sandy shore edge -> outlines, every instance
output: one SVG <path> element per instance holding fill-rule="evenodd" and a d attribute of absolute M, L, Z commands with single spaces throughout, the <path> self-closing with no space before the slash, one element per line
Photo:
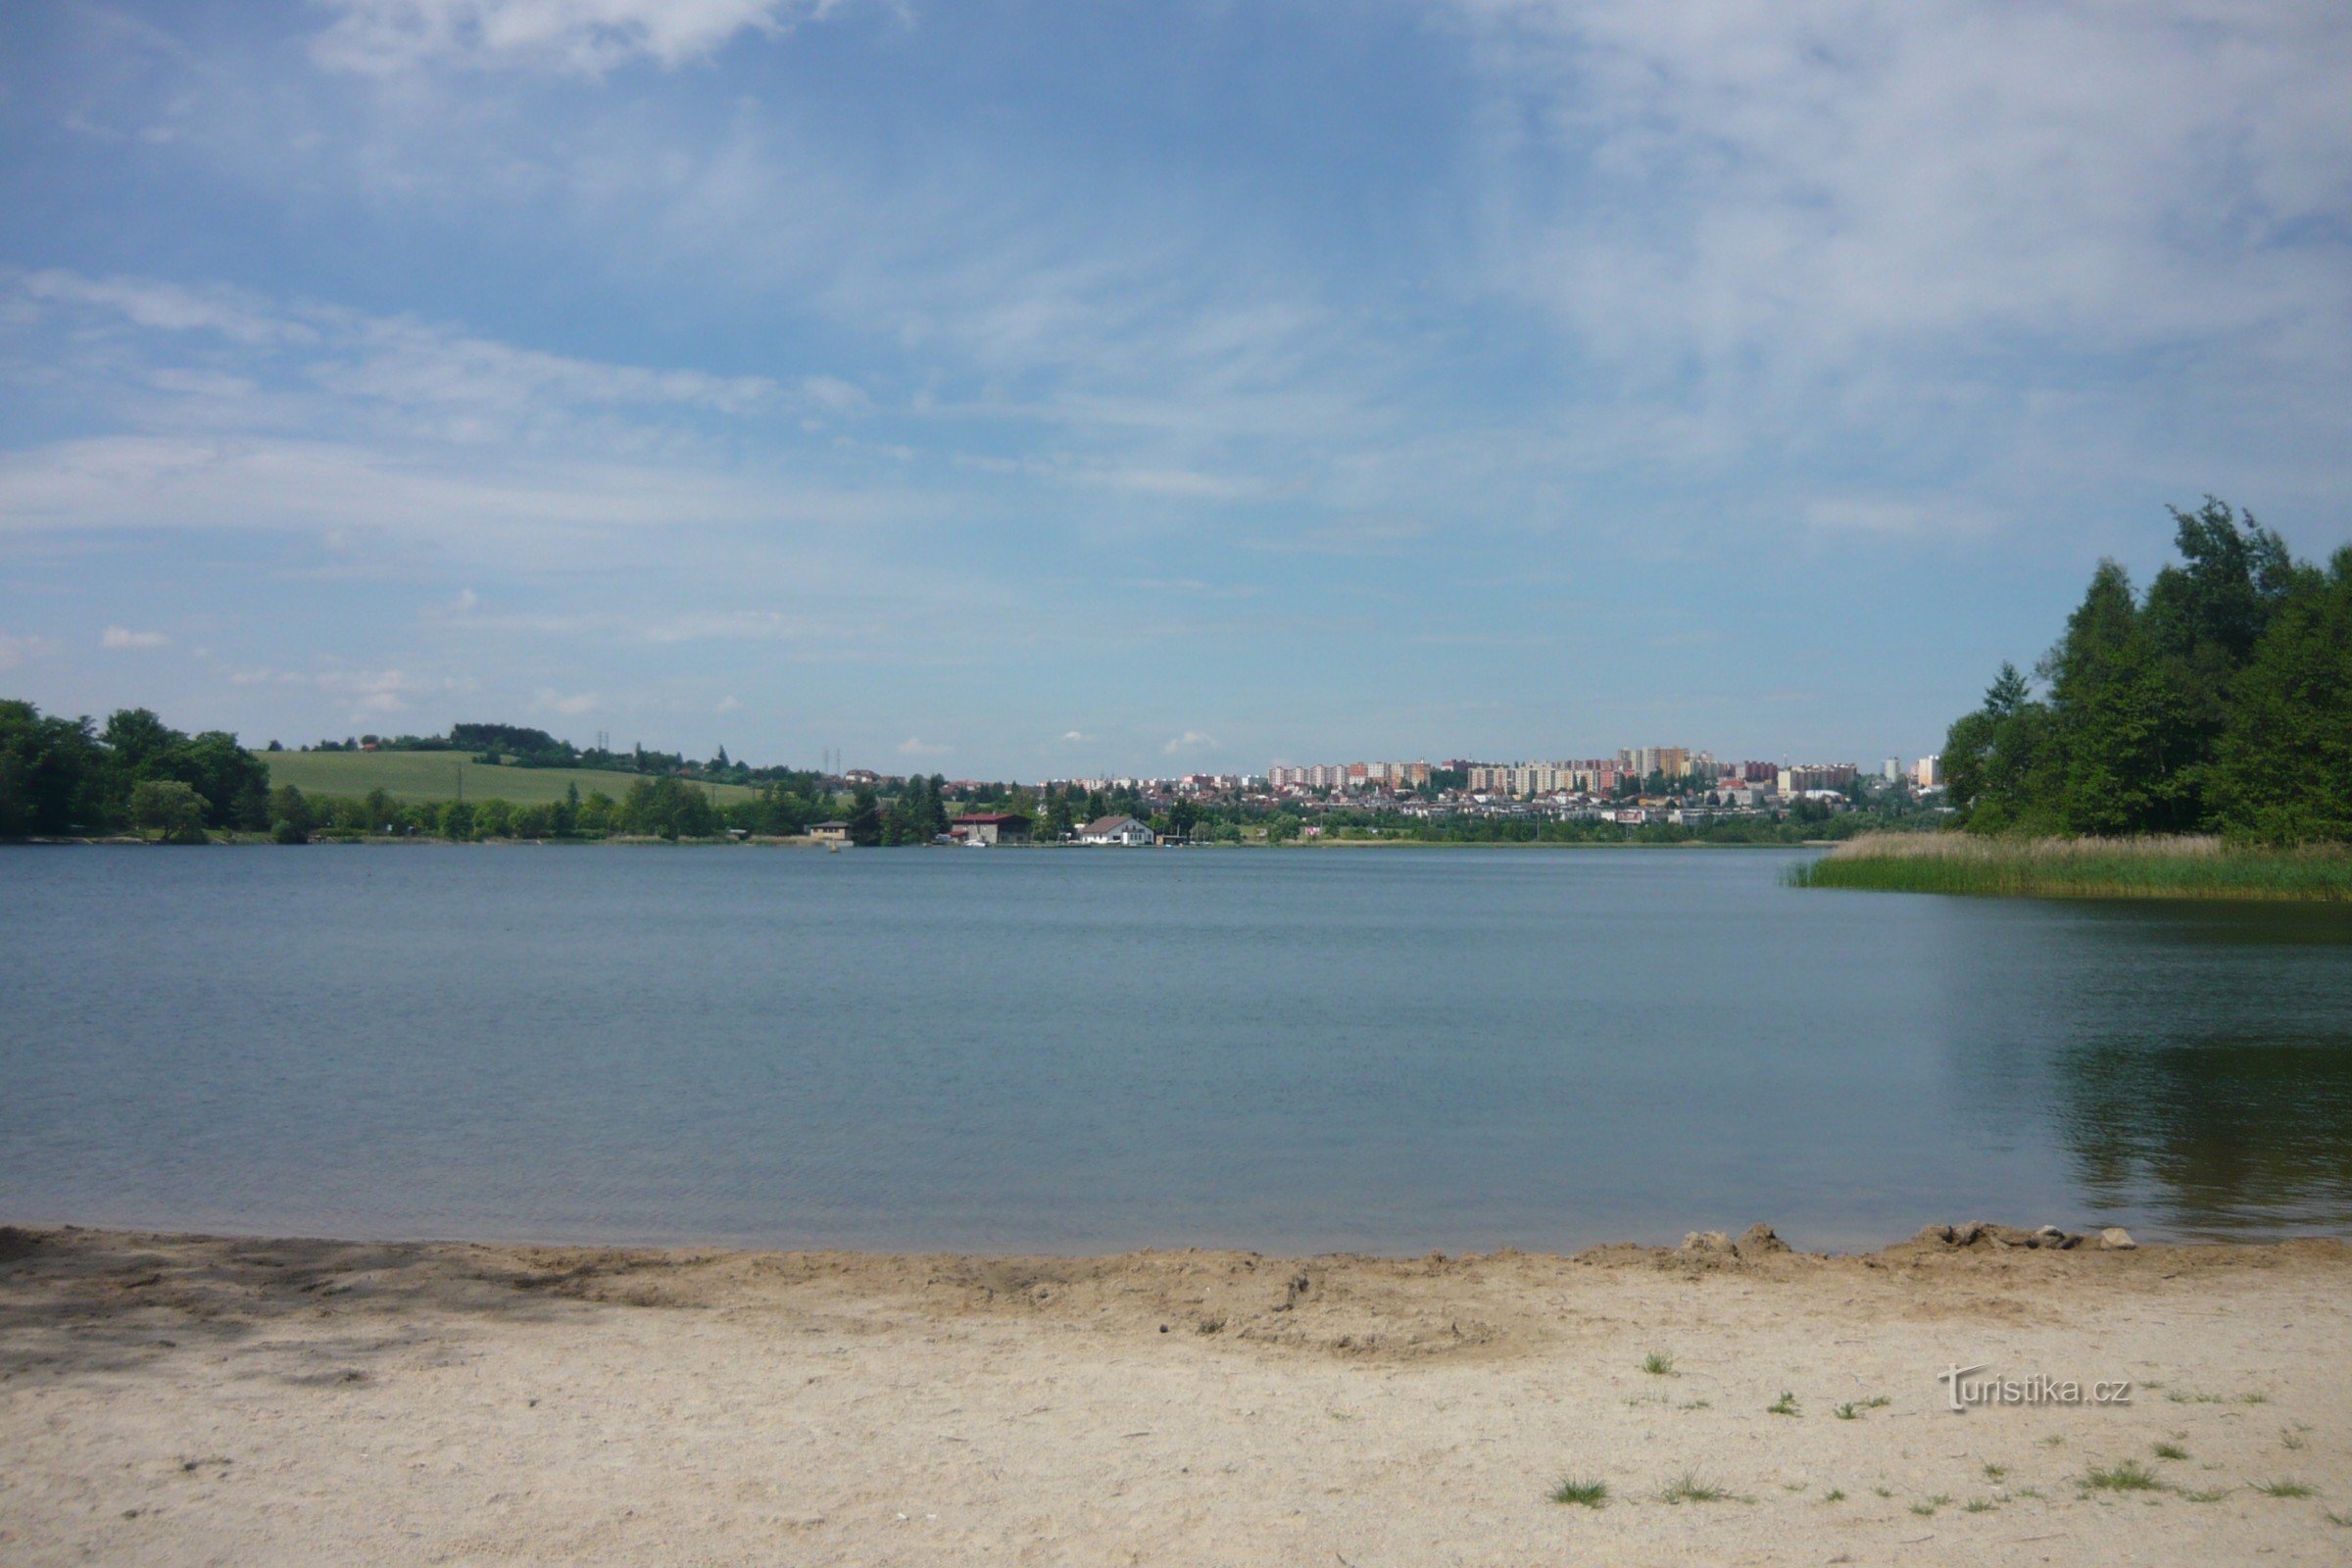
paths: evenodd
<path fill-rule="evenodd" d="M 0 1556 L 10 1561 L 1174 1562 L 1906 1561 L 2343 1561 L 2352 1550 L 2352 1247 L 2336 1240 L 2132 1248 L 1974 1224 L 1939 1228 L 1867 1254 L 1792 1252 L 1765 1230 L 1680 1247 L 1395 1258 L 1179 1250 L 1084 1257 L 357 1243 L 0 1226 Z M 1938 1371 L 1976 1362 L 1998 1377 L 2129 1381 L 2127 1402 L 1948 1407 Z M 1550 1500 L 1564 1478 L 1602 1484 L 1600 1507 Z"/>

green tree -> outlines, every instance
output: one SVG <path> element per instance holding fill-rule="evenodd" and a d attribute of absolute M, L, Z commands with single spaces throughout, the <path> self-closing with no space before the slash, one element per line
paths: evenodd
<path fill-rule="evenodd" d="M 854 792 L 850 815 L 846 819 L 847 836 L 851 844 L 869 847 L 882 843 L 883 819 L 877 797 L 871 785 L 860 783 Z"/>
<path fill-rule="evenodd" d="M 2284 843 L 2352 840 L 2352 547 L 2337 551 L 2325 577 L 2312 573 L 2275 613 L 2236 681 L 2226 727 L 2218 748 L 2214 793 L 2222 823 L 2234 833 Z"/>
<path fill-rule="evenodd" d="M 118 819 L 110 804 L 107 760 L 92 733 L 89 720 L 42 716 L 32 704 L 17 701 L 0 701 L 0 838 L 68 834 L 78 828 L 111 827 Z"/>
<path fill-rule="evenodd" d="M 2102 561 L 2082 605 L 2070 617 L 2066 634 L 2043 662 L 2058 722 L 2060 757 L 2059 821 L 2074 834 L 2126 834 L 2180 830 L 2195 825 L 2195 777 L 2188 771 L 2198 760 L 2181 691 L 2168 678 L 2124 568 L 2113 561 Z"/>
<path fill-rule="evenodd" d="M 205 824 L 209 804 L 188 785 L 175 779 L 144 780 L 133 787 L 129 800 L 129 811 L 133 824 L 143 833 L 155 833 L 164 843 L 207 843 Z"/>
<path fill-rule="evenodd" d="M 460 801 L 445 802 L 439 810 L 437 825 L 442 836 L 454 842 L 470 842 L 475 836 L 475 808 L 471 803 Z"/>

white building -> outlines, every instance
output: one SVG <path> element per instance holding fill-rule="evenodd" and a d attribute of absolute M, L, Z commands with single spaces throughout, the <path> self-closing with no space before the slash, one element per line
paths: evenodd
<path fill-rule="evenodd" d="M 1154 836 L 1148 824 L 1126 814 L 1102 817 L 1080 828 L 1078 839 L 1081 844 L 1134 847 L 1147 847 L 1154 843 Z"/>

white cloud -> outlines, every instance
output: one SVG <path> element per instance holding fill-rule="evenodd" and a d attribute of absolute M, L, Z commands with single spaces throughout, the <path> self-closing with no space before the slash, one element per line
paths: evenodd
<path fill-rule="evenodd" d="M 598 76 L 641 56 L 670 68 L 710 55 L 746 29 L 773 37 L 833 9 L 837 0 L 326 0 L 341 15 L 315 44 L 323 64 L 379 75 L 444 60 L 481 67 L 531 67 Z"/>
<path fill-rule="evenodd" d="M 197 289 L 164 281 L 132 277 L 94 278 L 57 269 L 24 274 L 16 280 L 20 294 L 30 301 L 102 311 L 143 327 L 173 333 L 207 331 L 252 347 L 316 341 L 317 330 L 303 322 L 286 319 L 254 294 L 222 287 Z"/>
<path fill-rule="evenodd" d="M 2198 342 L 2210 335 L 2318 331 L 2340 354 L 2351 295 L 2341 237 L 2352 150 L 2352 28 L 2327 0 L 2219 9 L 2200 0 L 1999 6 L 1943 0 L 1887 8 L 1857 0 L 1754 0 L 1693 9 L 1628 0 L 1469 0 L 1496 85 L 1519 112 L 1493 148 L 1496 280 L 1555 311 L 1586 344 L 1656 380 L 1760 364 L 1758 373 L 1831 373 L 1904 348 L 1997 352 L 2020 338 L 2085 353 Z"/>
<path fill-rule="evenodd" d="M 535 694 L 534 705 L 539 709 L 565 715 L 578 715 L 596 710 L 602 704 L 601 695 L 593 691 L 565 695 L 544 687 Z"/>
<path fill-rule="evenodd" d="M 20 636 L 0 633 L 0 670 L 13 669 L 33 659 L 43 657 L 54 651 L 55 645 L 48 639 L 34 635 Z"/>
<path fill-rule="evenodd" d="M 108 625 L 101 635 L 101 646 L 108 650 L 150 650 L 159 649 L 169 645 L 171 639 L 161 632 L 133 630 L 120 625 Z"/>
<path fill-rule="evenodd" d="M 1073 729 L 1065 732 L 1061 737 L 1062 741 L 1069 743 L 1082 743 L 1090 738 L 1078 730 Z"/>
<path fill-rule="evenodd" d="M 953 751 L 953 747 L 945 744 L 928 742 L 916 737 L 910 737 L 898 744 L 895 749 L 898 754 L 911 758 L 946 754 Z"/>
<path fill-rule="evenodd" d="M 319 690 L 349 699 L 347 710 L 350 719 L 359 720 L 386 716 L 407 710 L 415 698 L 457 694 L 472 690 L 472 682 L 464 678 L 417 676 L 394 667 L 377 670 L 328 670 L 314 675 L 313 684 Z"/>
<path fill-rule="evenodd" d="M 1215 750 L 1218 744 L 1213 737 L 1198 731 L 1188 730 L 1169 741 L 1162 747 L 1163 754 L 1169 756 L 1200 750 Z"/>
<path fill-rule="evenodd" d="M 731 694 L 723 697 L 715 707 L 714 711 L 719 714 L 724 714 L 735 711 L 741 709 L 743 705 L 739 699 Z"/>

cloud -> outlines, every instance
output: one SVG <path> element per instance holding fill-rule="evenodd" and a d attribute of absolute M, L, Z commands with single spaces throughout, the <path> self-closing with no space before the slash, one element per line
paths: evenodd
<path fill-rule="evenodd" d="M 1271 553 L 1358 557 L 1394 554 L 1429 536 L 1430 525 L 1414 517 L 1369 517 L 1297 529 L 1286 534 L 1244 541 L 1248 549 Z"/>
<path fill-rule="evenodd" d="M 313 684 L 321 691 L 349 699 L 346 711 L 353 720 L 386 716 L 407 710 L 416 697 L 452 695 L 472 690 L 472 681 L 464 678 L 416 676 L 394 667 L 377 670 L 329 670 L 313 675 Z"/>
<path fill-rule="evenodd" d="M 603 704 L 599 693 L 592 691 L 564 695 L 551 689 L 542 688 L 534 696 L 534 707 L 564 715 L 578 715 L 596 710 Z"/>
<path fill-rule="evenodd" d="M 2352 159 L 2352 33 L 2339 7 L 2307 2 L 2219 9 L 2197 0 L 1991 7 L 1947 0 L 1886 9 L 1858 0 L 1776 0 L 1691 10 L 1630 0 L 1470 0 L 1494 85 L 1518 114 L 1495 122 L 1535 127 L 1494 146 L 1491 255 L 1496 282 L 1552 310 L 1583 343 L 1656 384 L 1689 375 L 1803 378 L 1880 365 L 1886 354 L 1930 349 L 1974 355 L 2026 340 L 2076 353 L 2121 351 L 2302 327 L 2343 347 L 2345 167 Z"/>
<path fill-rule="evenodd" d="M 953 751 L 954 747 L 944 744 L 927 742 L 917 737 L 909 737 L 897 745 L 895 749 L 898 754 L 908 757 L 943 755 Z"/>
<path fill-rule="evenodd" d="M 836 0 L 326 0 L 340 15 L 313 46 L 321 64 L 380 75 L 444 61 L 478 67 L 528 67 L 598 76 L 642 57 L 668 69 L 709 56 L 746 30 L 778 37 L 802 21 L 820 17 L 835 8 Z"/>
<path fill-rule="evenodd" d="M 1172 756 L 1199 750 L 1214 750 L 1218 746 L 1214 738 L 1199 731 L 1188 730 L 1169 741 L 1162 747 L 1163 755 Z"/>
<path fill-rule="evenodd" d="M 100 641 L 103 648 L 109 650 L 153 650 L 168 646 L 171 639 L 163 633 L 152 631 L 137 631 L 119 625 L 109 625 L 102 633 Z"/>
<path fill-rule="evenodd" d="M 138 326 L 173 333 L 212 332 L 250 347 L 316 341 L 316 329 L 277 315 L 257 295 L 224 287 L 198 289 L 164 281 L 131 277 L 94 278 L 64 270 L 50 270 L 22 274 L 16 284 L 23 298 L 45 304 L 83 308 L 115 315 Z"/>
<path fill-rule="evenodd" d="M 741 709 L 743 705 L 738 698 L 732 695 L 723 696 L 715 707 L 714 711 L 719 714 L 724 714 L 735 711 Z"/>
<path fill-rule="evenodd" d="M 1078 730 L 1073 729 L 1063 733 L 1061 740 L 1068 743 L 1082 743 L 1090 738 Z"/>
<path fill-rule="evenodd" d="M 23 636 L 0 633 L 0 671 L 13 669 L 33 659 L 44 657 L 54 651 L 55 645 L 48 639 L 35 635 Z"/>

